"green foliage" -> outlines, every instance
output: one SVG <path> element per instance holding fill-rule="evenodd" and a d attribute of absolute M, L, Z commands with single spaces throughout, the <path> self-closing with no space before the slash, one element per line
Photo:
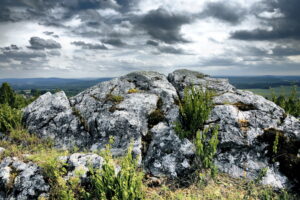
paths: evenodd
<path fill-rule="evenodd" d="M 289 96 L 280 95 L 278 96 L 275 95 L 274 91 L 272 92 L 272 96 L 271 100 L 281 107 L 288 113 L 295 116 L 295 117 L 299 117 L 300 115 L 300 99 L 297 95 L 297 86 L 294 86 Z"/>
<path fill-rule="evenodd" d="M 8 133 L 7 131 L 6 136 L 7 140 L 0 140 L 0 146 L 6 149 L 1 155 L 0 157 L 0 161 L 2 157 L 4 157 L 9 156 L 22 158 L 24 154 L 34 154 L 38 152 L 42 151 L 46 149 L 51 149 L 53 146 L 53 141 L 49 139 L 41 139 L 36 136 L 36 135 L 28 133 L 28 131 L 22 128 L 18 128 L 16 129 L 11 129 Z"/>
<path fill-rule="evenodd" d="M 17 108 L 18 109 L 22 108 L 26 106 L 34 100 L 32 99 L 28 99 L 23 96 L 24 95 L 17 94 L 15 93 L 8 83 L 3 83 L 1 87 L 0 88 L 0 104 L 6 104 L 13 108 Z"/>
<path fill-rule="evenodd" d="M 106 100 L 109 101 L 113 102 L 113 103 L 117 104 L 121 103 L 124 99 L 124 97 L 117 95 L 109 94 L 106 96 Z"/>
<path fill-rule="evenodd" d="M 218 137 L 218 126 L 216 126 L 212 128 L 213 129 L 207 128 L 202 131 L 198 130 L 196 134 L 196 139 L 195 137 L 194 142 L 196 149 L 196 153 L 195 151 L 196 159 L 195 157 L 196 165 L 202 169 L 210 169 L 212 177 L 215 177 L 217 173 L 217 169 L 215 165 L 214 164 L 213 160 L 217 151 L 217 146 L 219 142 Z M 209 138 L 208 139 L 208 134 L 211 129 L 211 137 Z"/>
<path fill-rule="evenodd" d="M 13 129 L 19 128 L 23 125 L 21 125 L 22 118 L 22 114 L 20 110 L 13 108 L 6 104 L 0 104 L 0 132 L 7 132 Z"/>
<path fill-rule="evenodd" d="M 103 155 L 105 162 L 101 170 L 96 171 L 92 172 L 91 181 L 92 188 L 89 195 L 90 199 L 113 200 L 139 200 L 144 199 L 143 186 L 142 182 L 144 174 L 138 170 L 138 166 L 137 159 L 134 159 L 132 155 L 132 147 L 131 145 L 126 156 L 120 160 L 120 165 L 121 169 L 117 174 L 116 171 L 115 164 L 113 161 L 112 156 L 110 152 L 110 145 L 108 145 Z"/>
<path fill-rule="evenodd" d="M 4 104 L 13 105 L 14 103 L 14 98 L 15 94 L 13 90 L 8 83 L 4 82 L 6 83 L 3 83 L 0 89 L 0 104 Z"/>
<path fill-rule="evenodd" d="M 256 177 L 255 182 L 256 184 L 257 182 L 257 184 L 261 182 L 262 180 L 266 175 L 268 171 L 268 168 L 266 167 L 264 168 L 262 168 L 259 172 L 258 177 Z"/>
<path fill-rule="evenodd" d="M 179 104 L 179 120 L 176 124 L 175 129 L 180 138 L 193 138 L 196 133 L 199 129 L 202 130 L 205 122 L 208 118 L 211 111 L 213 107 L 212 96 L 213 98 L 213 92 L 208 90 L 197 89 L 194 87 L 184 89 L 184 96 L 183 100 Z"/>
<path fill-rule="evenodd" d="M 212 98 L 214 94 L 211 90 L 196 89 L 194 86 L 190 88 L 185 88 L 184 93 L 184 98 L 180 101 L 179 106 L 179 121 L 175 125 L 175 130 L 180 138 L 186 138 L 193 139 L 196 149 L 195 156 L 195 164 L 198 170 L 210 170 L 212 177 L 215 177 L 217 173 L 217 169 L 213 162 L 214 157 L 217 151 L 217 146 L 219 142 L 218 137 L 218 126 L 211 128 L 211 127 L 204 129 L 204 125 L 210 114 L 213 107 L 213 103 Z"/>
<path fill-rule="evenodd" d="M 51 189 L 49 194 L 51 199 L 68 200 L 73 200 L 77 199 L 76 196 L 76 192 L 81 191 L 80 184 L 80 178 L 76 175 L 68 180 L 63 178 L 67 173 L 66 167 L 61 160 L 58 159 L 58 157 L 67 155 L 69 152 L 60 152 L 56 150 L 52 149 L 53 150 L 43 150 L 38 154 L 30 156 L 29 159 L 37 163 L 42 169 L 44 176 L 48 181 L 50 185 Z"/>

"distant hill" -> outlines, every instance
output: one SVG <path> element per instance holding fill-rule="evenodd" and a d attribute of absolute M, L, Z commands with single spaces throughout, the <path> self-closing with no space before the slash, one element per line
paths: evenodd
<path fill-rule="evenodd" d="M 8 82 L 16 91 L 37 89 L 38 90 L 45 91 L 64 90 L 68 96 L 73 96 L 86 89 L 99 83 L 104 81 L 111 80 L 113 77 L 108 77 L 104 78 L 97 78 L 75 79 L 53 78 L 29 78 L 19 79 L 15 78 L 5 79 L 0 79 L 0 84 L 4 82 Z M 228 79 L 230 83 L 239 89 L 269 89 L 270 87 L 274 88 L 282 86 L 287 86 L 296 85 L 300 86 L 300 76 L 216 76 L 216 78 L 224 78 Z"/>
<path fill-rule="evenodd" d="M 12 86 L 14 90 L 18 91 L 23 90 L 30 90 L 34 89 L 44 91 L 63 90 L 65 91 L 67 95 L 72 96 L 77 94 L 85 89 L 95 85 L 101 82 L 106 81 L 111 79 L 113 78 L 108 77 L 107 78 L 87 79 L 75 79 L 53 78 L 29 78 L 19 79 L 15 78 L 5 79 L 0 79 L 0 84 L 4 83 L 2 82 L 7 82 Z"/>
<path fill-rule="evenodd" d="M 266 89 L 278 87 L 283 86 L 287 86 L 296 85 L 300 86 L 300 76 L 216 76 L 219 78 L 227 78 L 231 84 L 238 88 L 239 89 Z"/>

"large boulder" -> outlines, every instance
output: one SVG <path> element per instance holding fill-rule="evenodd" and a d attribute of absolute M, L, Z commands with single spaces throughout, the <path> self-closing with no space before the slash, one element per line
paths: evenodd
<path fill-rule="evenodd" d="M 256 179 L 263 168 L 269 168 L 263 183 L 279 187 L 284 187 L 298 180 L 290 176 L 282 167 L 282 162 L 273 162 L 269 152 L 274 142 L 263 139 L 273 130 L 281 132 L 282 137 L 293 140 L 295 148 L 300 140 L 300 120 L 286 114 L 282 108 L 262 97 L 247 91 L 238 90 L 225 79 L 216 79 L 197 72 L 186 70 L 178 70 L 166 76 L 155 72 L 136 72 L 101 83 L 82 92 L 69 100 L 63 92 L 54 94 L 46 93 L 24 109 L 24 120 L 30 132 L 40 136 L 53 138 L 57 147 L 62 148 L 72 148 L 76 146 L 82 149 L 94 151 L 104 148 L 112 136 L 114 140 L 112 151 L 114 155 L 123 155 L 132 142 L 134 149 L 134 153 L 140 156 L 143 167 L 155 176 L 182 176 L 193 170 L 192 166 L 195 147 L 188 139 L 179 139 L 173 129 L 174 123 L 178 117 L 178 100 L 184 96 L 184 88 L 194 85 L 201 88 L 214 90 L 216 94 L 213 100 L 215 105 L 205 125 L 219 125 L 219 138 L 220 142 L 215 162 L 220 170 L 236 177 L 246 177 L 250 179 Z"/>

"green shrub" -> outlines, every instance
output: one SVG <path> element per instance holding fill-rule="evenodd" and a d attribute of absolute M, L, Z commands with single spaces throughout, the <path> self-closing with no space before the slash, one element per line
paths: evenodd
<path fill-rule="evenodd" d="M 24 95 L 16 94 L 15 92 L 10 86 L 8 83 L 3 83 L 1 87 L 0 88 L 0 104 L 6 104 L 12 107 L 12 108 L 16 108 L 18 109 L 22 108 L 26 106 L 30 103 L 31 103 L 33 99 L 28 99 L 23 96 Z"/>
<path fill-rule="evenodd" d="M 22 113 L 20 110 L 13 108 L 6 104 L 2 104 L 1 106 L 0 104 L 0 132 L 7 132 L 13 129 L 20 128 L 22 127 Z"/>
<path fill-rule="evenodd" d="M 196 148 L 195 155 L 196 155 L 195 160 L 196 165 L 201 169 L 210 169 L 212 177 L 215 177 L 217 173 L 217 169 L 213 162 L 215 155 L 217 151 L 217 146 L 219 142 L 218 137 L 218 130 L 219 126 L 216 126 L 212 128 L 207 128 L 202 131 L 198 130 L 196 134 L 196 138 L 194 139 L 194 143 Z M 209 139 L 208 134 L 210 132 L 211 132 L 211 136 Z"/>
<path fill-rule="evenodd" d="M 105 162 L 101 170 L 99 170 L 92 172 L 91 181 L 92 186 L 89 197 L 90 199 L 113 200 L 139 200 L 144 199 L 143 184 L 142 182 L 144 174 L 138 170 L 138 166 L 137 159 L 134 159 L 132 155 L 132 146 L 130 147 L 126 156 L 120 160 L 120 164 L 121 170 L 116 174 L 115 164 L 112 158 L 110 151 L 110 145 L 108 145 L 103 155 Z"/>
<path fill-rule="evenodd" d="M 211 111 L 213 107 L 212 96 L 213 98 L 213 91 L 208 90 L 197 89 L 194 87 L 184 89 L 184 97 L 179 104 L 179 120 L 176 124 L 175 129 L 180 138 L 193 138 L 198 130 L 202 130 L 205 122 L 208 118 Z"/>
<path fill-rule="evenodd" d="M 4 82 L 0 88 L 0 104 L 4 104 L 13 105 L 14 103 L 14 98 L 15 94 L 13 90 L 8 83 Z"/>
<path fill-rule="evenodd" d="M 272 95 L 272 96 L 271 100 L 281 107 L 288 113 L 296 117 L 299 117 L 300 115 L 300 98 L 298 97 L 297 96 L 297 86 L 294 86 L 289 96 L 282 95 L 276 96 L 273 90 Z"/>

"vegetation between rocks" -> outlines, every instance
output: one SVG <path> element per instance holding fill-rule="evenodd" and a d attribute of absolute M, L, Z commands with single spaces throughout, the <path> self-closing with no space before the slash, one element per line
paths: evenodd
<path fill-rule="evenodd" d="M 203 130 L 205 122 L 208 118 L 213 106 L 212 98 L 214 94 L 212 91 L 208 90 L 198 89 L 194 87 L 189 88 L 187 87 L 184 91 L 184 95 L 183 99 L 179 102 L 179 121 L 175 125 L 175 130 L 180 138 L 186 138 L 190 139 L 195 137 L 196 132 L 199 130 Z"/>
<path fill-rule="evenodd" d="M 294 86 L 291 91 L 289 95 L 286 96 L 282 94 L 278 96 L 276 96 L 274 91 L 272 91 L 272 95 L 271 100 L 281 107 L 288 113 L 296 117 L 300 117 L 300 99 L 297 94 L 297 86 Z"/>
<path fill-rule="evenodd" d="M 206 90 L 198 88 L 193 87 L 189 88 L 185 88 L 183 100 L 180 101 L 179 108 L 179 121 L 175 125 L 175 130 L 180 138 L 187 138 L 192 140 L 196 148 L 195 155 L 194 163 L 196 171 L 201 174 L 203 170 L 210 170 L 212 177 L 215 177 L 217 173 L 217 169 L 213 162 L 213 160 L 217 151 L 218 139 L 218 126 L 212 127 L 205 127 L 205 122 L 207 121 L 213 107 L 213 103 L 212 99 L 214 92 L 206 89 Z"/>

